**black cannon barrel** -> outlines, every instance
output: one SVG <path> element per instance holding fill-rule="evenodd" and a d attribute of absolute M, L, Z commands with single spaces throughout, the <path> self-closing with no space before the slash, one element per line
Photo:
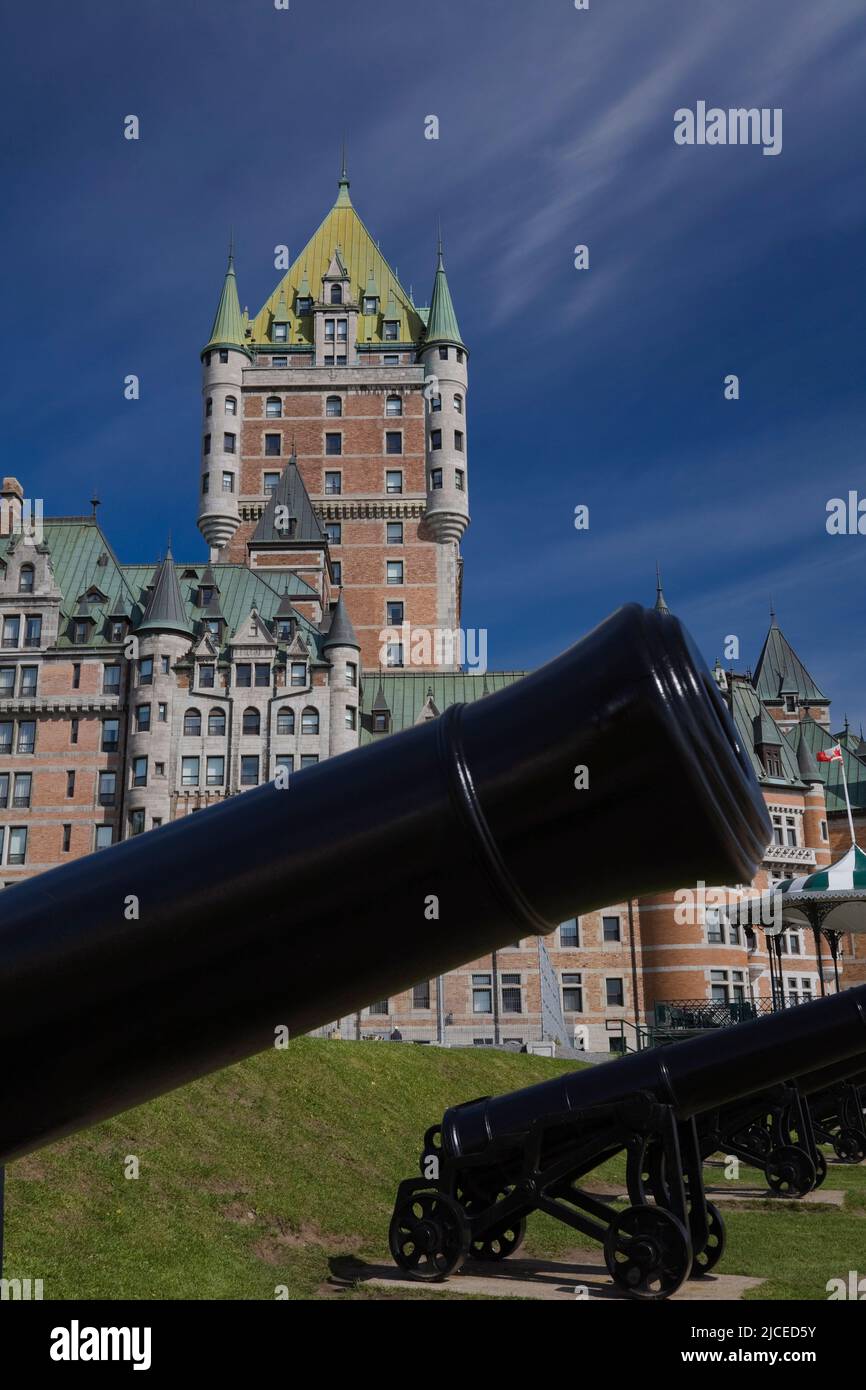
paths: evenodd
<path fill-rule="evenodd" d="M 500 1097 L 483 1099 L 447 1110 L 442 1125 L 442 1148 L 450 1158 L 483 1152 L 491 1141 L 525 1133 L 537 1118 L 583 1110 L 601 1103 L 612 1103 L 638 1092 L 651 1092 L 683 1118 L 709 1110 L 818 1067 L 828 1067 L 860 1054 L 866 1046 L 866 985 L 769 1016 L 581 1070 Z"/>
<path fill-rule="evenodd" d="M 863 1069 L 866 1064 L 866 1053 L 857 1054 L 833 1065 L 817 1069 L 797 1078 L 797 1085 L 804 1095 L 812 1095 L 841 1083 L 860 1084 L 866 1079 L 866 1073 Z"/>
<path fill-rule="evenodd" d="M 677 619 L 632 605 L 620 609 L 580 642 L 533 675 L 471 705 L 450 707 L 442 717 L 301 772 L 284 789 L 271 784 L 6 890 L 0 896 L 0 1162 L 273 1045 L 276 1028 L 302 1033 L 525 935 L 546 932 L 567 917 L 631 895 L 701 879 L 715 883 L 749 881 L 772 834 L 761 795 L 712 680 Z M 643 807 L 652 808 L 622 856 L 622 837 Z"/>

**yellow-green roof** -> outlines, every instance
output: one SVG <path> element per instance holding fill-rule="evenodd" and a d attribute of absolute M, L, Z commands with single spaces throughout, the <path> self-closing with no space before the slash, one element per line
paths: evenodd
<path fill-rule="evenodd" d="M 354 208 L 348 194 L 348 181 L 342 180 L 336 203 L 251 323 L 251 344 L 260 345 L 271 343 L 271 327 L 282 291 L 289 309 L 289 334 L 287 342 L 275 345 L 284 350 L 287 345 L 311 345 L 313 325 L 312 316 L 296 317 L 296 298 L 306 277 L 313 300 L 319 300 L 322 293 L 322 279 L 337 248 L 349 274 L 351 299 L 361 303 L 370 278 L 375 282 L 379 299 L 379 312 L 375 315 L 359 314 L 358 345 L 382 343 L 385 312 L 390 300 L 396 307 L 399 341 L 418 343 L 424 331 L 424 321 Z"/>

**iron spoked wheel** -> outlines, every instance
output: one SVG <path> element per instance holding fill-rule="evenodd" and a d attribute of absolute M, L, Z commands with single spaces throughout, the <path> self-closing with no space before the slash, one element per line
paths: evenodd
<path fill-rule="evenodd" d="M 822 1150 L 816 1148 L 815 1157 L 816 1179 L 815 1184 L 815 1188 L 819 1188 L 824 1182 L 827 1176 L 828 1170 L 828 1166 L 826 1158 Z"/>
<path fill-rule="evenodd" d="M 772 1150 L 772 1140 L 766 1129 L 760 1125 L 752 1125 L 747 1132 L 747 1143 L 755 1154 L 765 1158 L 769 1157 Z"/>
<path fill-rule="evenodd" d="M 415 1192 L 396 1204 L 389 1231 L 389 1246 L 395 1262 L 413 1278 L 422 1281 L 441 1281 L 460 1268 L 468 1251 L 469 1231 L 461 1208 L 451 1197 L 435 1191 Z"/>
<path fill-rule="evenodd" d="M 866 1147 L 862 1136 L 857 1130 L 847 1127 L 843 1127 L 833 1141 L 833 1146 L 838 1159 L 842 1162 L 855 1164 L 861 1162 L 866 1156 Z"/>
<path fill-rule="evenodd" d="M 522 1219 L 510 1221 L 506 1220 L 471 1241 L 469 1252 L 471 1258 L 480 1261 L 501 1261 L 512 1255 L 521 1245 L 525 1236 L 526 1222 Z"/>
<path fill-rule="evenodd" d="M 795 1146 L 782 1146 L 772 1152 L 766 1163 L 765 1170 L 768 1185 L 773 1192 L 779 1195 L 799 1197 L 803 1196 L 814 1188 L 816 1180 L 816 1170 L 808 1154 Z"/>
<path fill-rule="evenodd" d="M 668 1298 L 679 1289 L 690 1273 L 692 1262 L 692 1251 L 688 1233 L 680 1221 L 668 1211 L 660 1207 L 633 1206 L 618 1214 L 609 1227 L 604 1242 L 605 1262 L 616 1286 L 631 1297 L 647 1301 L 655 1301 Z"/>
<path fill-rule="evenodd" d="M 707 1202 L 706 1207 L 709 1230 L 707 1241 L 703 1249 L 695 1253 L 692 1274 L 695 1277 L 708 1274 L 716 1265 L 724 1253 L 726 1245 L 726 1232 L 721 1213 L 713 1203 Z"/>

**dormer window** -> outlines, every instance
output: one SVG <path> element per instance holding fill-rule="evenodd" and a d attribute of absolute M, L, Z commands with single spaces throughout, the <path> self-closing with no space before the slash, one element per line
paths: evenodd
<path fill-rule="evenodd" d="M 34 566 L 29 564 L 23 564 L 19 571 L 19 576 L 18 593 L 29 594 L 34 591 L 35 573 Z"/>
<path fill-rule="evenodd" d="M 273 329 L 273 341 L 280 342 L 286 342 L 288 338 L 288 323 L 284 321 L 274 322 Z"/>
<path fill-rule="evenodd" d="M 211 602 L 214 591 L 212 587 L 202 586 L 200 589 L 200 593 L 199 602 L 201 607 L 205 607 Z"/>
<path fill-rule="evenodd" d="M 382 711 L 373 713 L 373 731 L 376 733 L 386 733 L 389 731 L 390 719 L 390 713 L 386 711 Z"/>
<path fill-rule="evenodd" d="M 764 762 L 767 776 L 773 778 L 781 778 L 783 774 L 782 771 L 781 756 L 779 751 L 768 748 L 764 750 Z"/>
<path fill-rule="evenodd" d="M 343 303 L 343 296 L 342 285 L 338 283 L 331 284 L 330 295 L 330 303 L 333 305 L 338 305 Z"/>
<path fill-rule="evenodd" d="M 363 312 L 367 315 L 376 315 L 378 312 L 378 296 L 365 296 L 363 302 Z"/>
<path fill-rule="evenodd" d="M 313 301 L 311 296 L 302 296 L 297 298 L 296 307 L 296 313 L 300 316 L 309 316 L 312 312 Z"/>
<path fill-rule="evenodd" d="M 785 712 L 791 714 L 796 713 L 797 709 L 797 699 L 796 695 L 788 694 L 784 696 L 785 708 Z"/>
<path fill-rule="evenodd" d="M 392 341 L 397 341 L 399 334 L 399 321 L 394 319 L 385 320 L 383 336 L 385 340 Z"/>

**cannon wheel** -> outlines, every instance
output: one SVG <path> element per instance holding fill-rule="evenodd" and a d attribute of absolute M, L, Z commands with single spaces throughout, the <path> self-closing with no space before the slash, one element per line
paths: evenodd
<path fill-rule="evenodd" d="M 763 1158 L 768 1158 L 772 1150 L 772 1140 L 765 1127 L 755 1123 L 747 1131 L 747 1143 L 753 1150 L 755 1154 Z"/>
<path fill-rule="evenodd" d="M 605 1262 L 616 1286 L 633 1298 L 649 1301 L 665 1299 L 678 1290 L 689 1275 L 692 1264 L 692 1251 L 688 1233 L 680 1221 L 668 1211 L 660 1207 L 632 1206 L 617 1214 L 607 1231 L 604 1244 Z"/>
<path fill-rule="evenodd" d="M 808 1154 L 795 1146 L 782 1146 L 773 1150 L 764 1167 L 768 1185 L 772 1191 L 780 1195 L 799 1197 L 814 1189 L 816 1179 L 816 1170 Z"/>
<path fill-rule="evenodd" d="M 847 1127 L 843 1127 L 833 1141 L 833 1146 L 838 1159 L 846 1163 L 860 1163 L 866 1156 L 866 1147 L 862 1136 L 857 1130 Z"/>
<path fill-rule="evenodd" d="M 726 1247 L 726 1230 L 721 1214 L 713 1203 L 707 1201 L 706 1208 L 708 1227 L 708 1237 L 704 1248 L 695 1253 L 692 1273 L 693 1277 L 708 1274 L 721 1259 Z"/>
<path fill-rule="evenodd" d="M 821 1149 L 816 1148 L 815 1153 L 815 1160 L 816 1176 L 815 1187 L 818 1188 L 823 1184 L 827 1176 L 828 1170 L 828 1166 L 826 1158 Z"/>
<path fill-rule="evenodd" d="M 469 1252 L 470 1258 L 481 1261 L 500 1261 L 506 1259 L 516 1251 L 522 1243 L 526 1233 L 526 1223 L 524 1219 L 514 1220 L 505 1220 L 471 1241 Z"/>
<path fill-rule="evenodd" d="M 389 1246 L 395 1262 L 413 1278 L 422 1281 L 440 1281 L 459 1269 L 468 1251 L 469 1231 L 462 1209 L 454 1199 L 437 1191 L 419 1191 L 397 1200 L 389 1231 Z"/>

